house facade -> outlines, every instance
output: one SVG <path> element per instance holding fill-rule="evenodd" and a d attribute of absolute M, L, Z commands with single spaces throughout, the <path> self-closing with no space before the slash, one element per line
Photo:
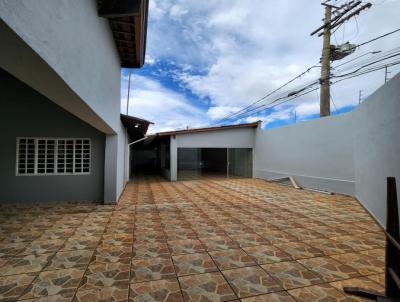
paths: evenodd
<path fill-rule="evenodd" d="M 93 201 L 116 202 L 120 195 L 128 178 L 127 142 L 144 134 L 148 125 L 147 121 L 120 120 L 120 89 L 121 67 L 140 68 L 144 63 L 146 40 L 148 1 L 144 0 L 124 1 L 93 0 L 89 1 L 72 0 L 66 1 L 25 0 L 19 1 L 0 1 L 0 35 L 1 39 L 0 54 L 0 123 L 2 127 L 0 157 L 0 202 L 71 201 Z M 135 123 L 136 127 L 130 127 L 130 123 Z"/>

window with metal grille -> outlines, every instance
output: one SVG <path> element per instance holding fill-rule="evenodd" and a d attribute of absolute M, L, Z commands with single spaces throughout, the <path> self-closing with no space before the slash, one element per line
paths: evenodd
<path fill-rule="evenodd" d="M 91 146 L 91 140 L 86 138 L 78 139 L 43 138 L 17 138 L 17 154 L 16 175 L 59 175 L 90 174 Z"/>

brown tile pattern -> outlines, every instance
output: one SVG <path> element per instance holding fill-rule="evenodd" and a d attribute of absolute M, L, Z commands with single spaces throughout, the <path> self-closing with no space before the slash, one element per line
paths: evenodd
<path fill-rule="evenodd" d="M 11 301 L 15 300 L 20 296 L 33 280 L 36 276 L 33 274 L 20 274 L 18 275 L 14 275 L 10 276 L 0 277 L 0 301 Z"/>
<path fill-rule="evenodd" d="M 346 279 L 359 276 L 359 273 L 355 269 L 351 267 L 341 263 L 329 257 L 318 257 L 314 258 L 299 260 L 298 262 L 302 264 L 309 269 L 321 276 L 323 280 L 327 282 Z"/>
<path fill-rule="evenodd" d="M 147 259 L 132 259 L 131 273 L 130 278 L 133 283 L 155 280 L 176 277 L 174 267 L 171 259 L 161 258 L 151 258 Z"/>
<path fill-rule="evenodd" d="M 259 245 L 261 246 L 256 246 L 244 248 L 244 251 L 249 255 L 254 258 L 255 261 L 259 264 L 264 264 L 277 262 L 288 261 L 292 260 L 291 256 L 278 248 L 276 246 L 270 245 Z"/>
<path fill-rule="evenodd" d="M 179 279 L 185 301 L 228 301 L 236 298 L 236 297 L 231 288 L 225 280 L 223 276 L 218 272 L 213 272 L 215 273 L 210 273 L 193 275 L 181 277 Z"/>
<path fill-rule="evenodd" d="M 340 195 L 324 195 L 313 192 L 301 191 L 255 179 L 225 179 L 215 178 L 171 183 L 153 177 L 138 179 L 127 185 L 118 205 L 83 204 L 79 203 L 71 204 L 0 205 L 0 300 L 23 301 L 146 301 L 237 301 L 241 299 L 246 302 L 257 301 L 289 302 L 298 301 L 359 301 L 353 297 L 346 296 L 340 291 L 343 285 L 359 285 L 376 290 L 384 288 L 384 276 L 383 272 L 385 239 L 382 231 L 354 199 Z"/>
<path fill-rule="evenodd" d="M 311 271 L 299 263 L 294 261 L 289 262 L 283 262 L 271 264 L 263 265 L 262 268 L 272 276 L 283 288 L 287 289 L 291 289 L 300 287 L 309 286 L 315 284 L 322 283 L 323 281 L 321 277 L 316 273 Z"/>
<path fill-rule="evenodd" d="M 210 252 L 210 254 L 220 270 L 224 270 L 234 268 L 244 267 L 256 265 L 255 261 L 247 254 L 243 250 L 239 249 L 231 249 L 229 250 L 221 250 Z"/>
<path fill-rule="evenodd" d="M 165 280 L 152 281 L 148 282 L 131 284 L 130 287 L 129 301 L 142 302 L 178 302 L 183 301 L 178 282 L 174 279 L 163 279 Z"/>
<path fill-rule="evenodd" d="M 78 269 L 65 269 L 63 270 L 47 271 L 41 272 L 38 276 L 28 288 L 26 292 L 22 297 L 24 299 L 40 298 L 41 297 L 55 295 L 61 295 L 64 297 L 72 297 L 82 277 L 84 270 Z"/>
<path fill-rule="evenodd" d="M 217 268 L 214 263 L 211 257 L 206 253 L 200 253 L 196 254 L 179 255 L 173 256 L 173 260 L 175 265 L 176 273 L 180 276 L 210 272 L 217 271 Z"/>
<path fill-rule="evenodd" d="M 278 293 L 273 293 L 269 294 L 256 296 L 243 299 L 240 300 L 243 302 L 295 302 L 295 301 L 288 293 L 284 292 L 276 292 Z"/>
<path fill-rule="evenodd" d="M 247 267 L 229 270 L 224 271 L 222 272 L 235 292 L 239 298 L 243 298 L 251 296 L 273 292 L 278 291 L 282 289 L 278 283 L 273 279 L 259 267 Z"/>
<path fill-rule="evenodd" d="M 299 289 L 290 290 L 289 293 L 291 295 L 299 302 L 322 302 L 326 301 L 333 302 L 349 302 L 353 301 L 338 290 L 332 286 L 328 284 L 322 284 L 320 285 L 316 285 L 308 287 L 299 288 Z"/>

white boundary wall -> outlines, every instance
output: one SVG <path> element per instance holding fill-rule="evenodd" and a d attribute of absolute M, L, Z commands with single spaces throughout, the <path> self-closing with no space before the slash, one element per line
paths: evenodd
<path fill-rule="evenodd" d="M 400 189 L 400 73 L 379 89 L 352 112 L 268 130 L 256 130 L 253 169 L 255 177 L 269 180 L 292 175 L 301 186 L 355 196 L 384 226 L 386 222 L 386 177 L 394 175 L 397 179 L 397 184 Z"/>

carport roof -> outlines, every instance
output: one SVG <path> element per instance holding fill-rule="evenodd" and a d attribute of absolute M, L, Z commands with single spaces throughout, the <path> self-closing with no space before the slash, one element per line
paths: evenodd
<path fill-rule="evenodd" d="M 261 123 L 261 121 L 255 121 L 257 122 L 249 123 L 230 125 L 211 127 L 197 128 L 181 130 L 162 132 L 157 133 L 158 136 L 167 136 L 185 134 L 195 133 L 202 132 L 207 132 L 225 130 L 229 129 L 246 128 L 258 128 Z"/>
<path fill-rule="evenodd" d="M 153 122 L 139 118 L 132 116 L 121 114 L 120 117 L 121 121 L 126 128 L 127 128 L 128 132 L 131 136 L 137 136 L 141 137 L 145 135 L 147 133 L 148 127 L 150 124 L 154 124 Z"/>

